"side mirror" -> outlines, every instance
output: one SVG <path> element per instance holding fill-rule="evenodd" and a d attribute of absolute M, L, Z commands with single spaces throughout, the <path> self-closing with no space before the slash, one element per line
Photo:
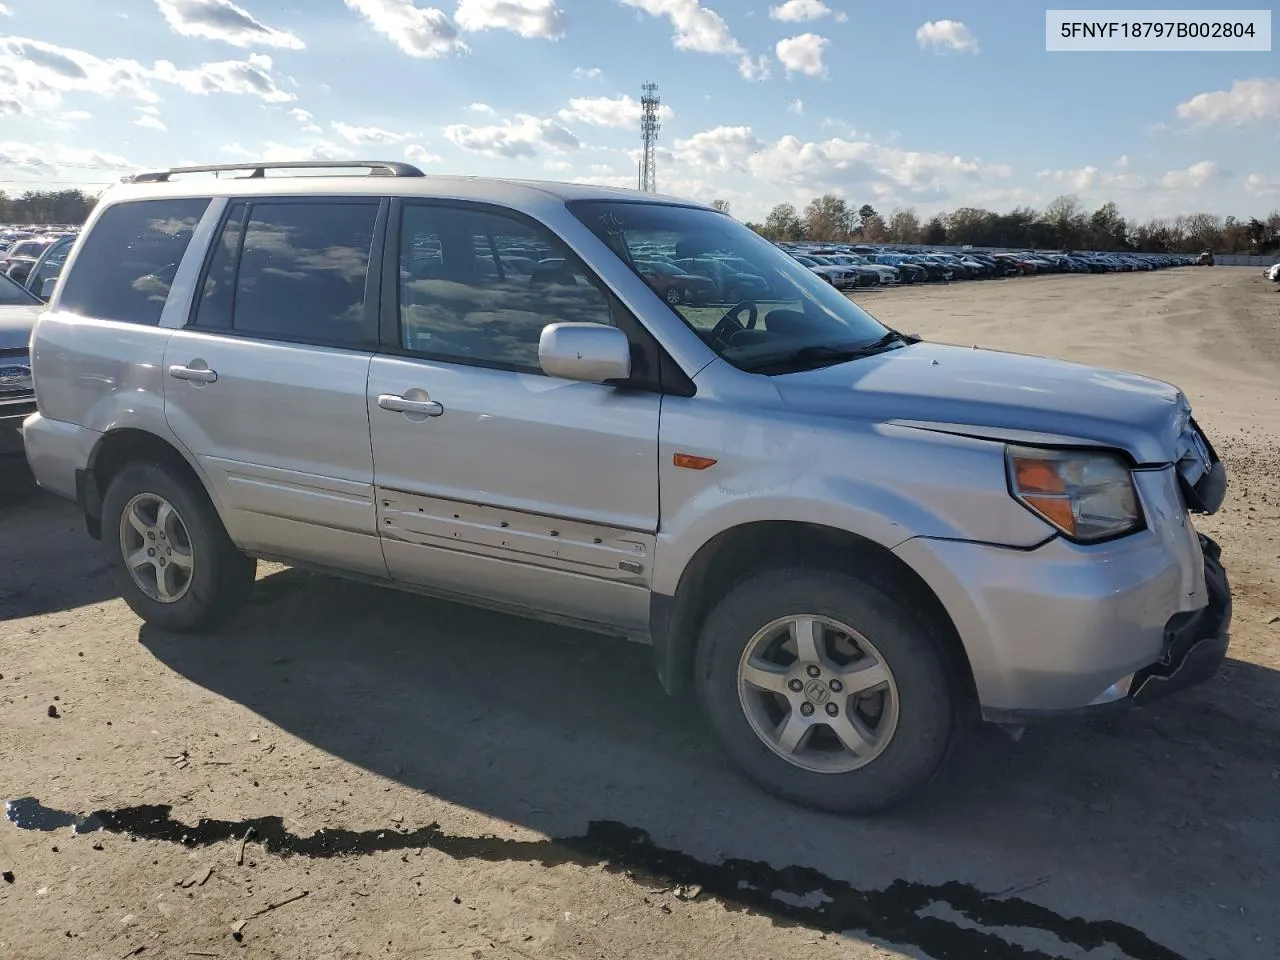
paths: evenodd
<path fill-rule="evenodd" d="M 601 383 L 612 380 L 627 380 L 631 375 L 631 355 L 629 338 L 620 329 L 602 324 L 586 322 L 560 322 L 547 325 L 541 333 L 538 352 L 540 367 L 548 376 L 577 381 Z"/>
<path fill-rule="evenodd" d="M 58 276 L 44 278 L 41 286 L 40 297 L 47 302 L 52 296 L 56 288 Z"/>

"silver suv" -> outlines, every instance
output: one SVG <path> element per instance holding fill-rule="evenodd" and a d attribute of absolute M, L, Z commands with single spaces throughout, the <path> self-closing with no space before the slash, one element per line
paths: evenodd
<path fill-rule="evenodd" d="M 863 813 L 899 800 L 935 775 L 959 726 L 970 716 L 1017 728 L 1032 720 L 1137 705 L 1212 676 L 1226 654 L 1231 597 L 1217 546 L 1194 530 L 1188 513 L 1217 511 L 1226 490 L 1225 470 L 1177 388 L 1142 377 L 1027 356 L 932 343 L 887 328 L 788 255 L 720 211 L 668 198 L 585 186 L 427 176 L 407 164 L 368 162 L 306 176 L 268 163 L 214 179 L 199 167 L 137 175 L 107 191 L 95 209 L 32 336 L 37 412 L 24 422 L 26 453 L 41 486 L 80 503 L 90 534 L 104 543 L 123 597 L 144 620 L 173 631 L 208 631 L 243 605 L 261 557 L 592 629 L 653 645 L 657 675 L 669 692 L 694 687 L 717 738 L 744 773 L 776 794 L 828 810 Z M 670 296 L 668 276 L 636 265 L 706 259 L 755 278 L 747 299 Z"/>

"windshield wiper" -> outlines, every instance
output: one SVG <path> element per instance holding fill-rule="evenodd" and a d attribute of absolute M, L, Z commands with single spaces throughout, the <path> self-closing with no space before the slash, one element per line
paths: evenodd
<path fill-rule="evenodd" d="M 891 329 L 875 342 L 856 347 L 845 347 L 820 344 L 807 346 L 779 356 L 767 358 L 748 367 L 751 372 L 776 372 L 809 369 L 837 364 L 881 353 L 896 343 L 909 344 L 916 341 Z"/>

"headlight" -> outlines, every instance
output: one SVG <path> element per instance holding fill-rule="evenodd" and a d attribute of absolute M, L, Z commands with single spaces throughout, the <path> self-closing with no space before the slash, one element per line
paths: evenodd
<path fill-rule="evenodd" d="M 31 368 L 29 356 L 24 353 L 16 355 L 0 355 L 0 396 L 17 393 L 26 394 L 33 392 L 33 385 Z"/>
<path fill-rule="evenodd" d="M 1141 528 L 1143 524 L 1130 469 L 1123 459 L 1115 454 L 1099 451 L 1056 450 L 1009 446 L 1006 450 L 1007 469 L 1011 493 L 1019 502 L 1074 541 L 1094 542 L 1118 536 Z"/>

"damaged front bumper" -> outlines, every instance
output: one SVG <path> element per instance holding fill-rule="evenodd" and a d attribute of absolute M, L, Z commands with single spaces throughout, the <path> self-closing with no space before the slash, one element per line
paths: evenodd
<path fill-rule="evenodd" d="M 1164 650 L 1159 661 L 1135 674 L 1127 697 L 1134 705 L 1144 705 L 1206 681 L 1217 673 L 1227 653 L 1232 612 L 1232 595 L 1226 572 L 1220 560 L 1221 551 L 1217 542 L 1200 534 L 1209 604 L 1197 611 L 1177 614 L 1166 625 Z"/>

